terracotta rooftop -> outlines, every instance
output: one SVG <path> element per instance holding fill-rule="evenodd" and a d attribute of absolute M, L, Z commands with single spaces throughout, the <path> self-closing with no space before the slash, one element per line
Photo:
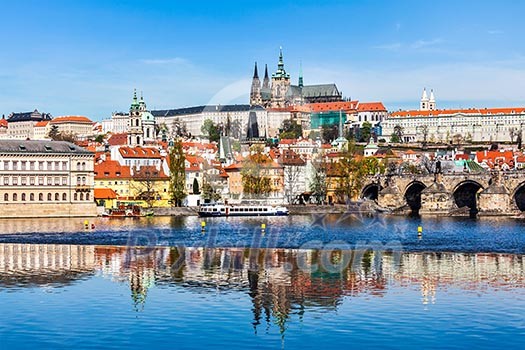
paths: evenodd
<path fill-rule="evenodd" d="M 359 102 L 357 110 L 360 111 L 382 111 L 386 112 L 387 110 L 383 104 L 382 102 Z"/>
<path fill-rule="evenodd" d="M 90 119 L 84 116 L 59 116 L 50 121 L 52 125 L 53 124 L 68 123 L 89 124 L 92 125 L 93 123 Z"/>
<path fill-rule="evenodd" d="M 131 147 L 123 146 L 119 148 L 119 152 L 123 158 L 146 158 L 161 159 L 162 157 L 159 150 L 155 148 L 150 148 L 135 146 L 137 147 Z"/>
<path fill-rule="evenodd" d="M 107 188 L 95 188 L 94 191 L 94 195 L 95 199 L 117 199 L 118 195 L 113 189 Z"/>
<path fill-rule="evenodd" d="M 95 163 L 94 169 L 95 175 L 95 179 L 106 179 L 111 178 L 109 179 L 120 178 L 131 178 L 130 167 L 128 166 L 122 166 L 119 162 L 111 160 L 107 160 L 100 163 Z"/>

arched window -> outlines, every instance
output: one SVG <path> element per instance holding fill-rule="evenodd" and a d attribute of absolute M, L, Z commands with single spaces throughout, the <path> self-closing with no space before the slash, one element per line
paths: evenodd
<path fill-rule="evenodd" d="M 74 200 L 77 201 L 78 197 L 77 193 L 74 193 Z"/>
<path fill-rule="evenodd" d="M 140 145 L 140 136 L 137 136 L 136 140 L 137 138 L 137 145 Z"/>
<path fill-rule="evenodd" d="M 43 193 L 39 193 L 39 201 L 43 201 Z"/>
<path fill-rule="evenodd" d="M 63 201 L 67 201 L 67 194 L 65 193 L 62 194 L 62 199 Z"/>
<path fill-rule="evenodd" d="M 82 177 L 82 185 L 86 185 L 86 177 Z"/>
<path fill-rule="evenodd" d="M 52 199 L 52 194 L 50 193 L 48 193 L 47 197 L 47 201 L 51 201 Z"/>
<path fill-rule="evenodd" d="M 84 162 L 82 162 L 82 170 L 85 171 L 86 169 L 86 163 Z"/>
<path fill-rule="evenodd" d="M 81 202 L 83 199 L 83 192 L 82 194 L 81 192 L 79 197 L 81 198 L 79 198 Z"/>
<path fill-rule="evenodd" d="M 59 201 L 59 194 L 57 193 L 55 193 L 55 201 Z"/>
<path fill-rule="evenodd" d="M 17 194 L 18 193 L 14 193 L 13 196 L 13 201 L 17 201 L 17 197 L 18 199 Z"/>
<path fill-rule="evenodd" d="M 9 201 L 9 197 L 8 193 L 5 193 L 4 196 L 4 201 L 7 202 Z"/>
<path fill-rule="evenodd" d="M 77 176 L 77 185 L 80 185 L 81 183 L 81 177 L 79 176 Z"/>
<path fill-rule="evenodd" d="M 26 194 L 24 193 L 22 193 L 21 198 L 22 201 L 26 201 Z"/>
<path fill-rule="evenodd" d="M 89 201 L 90 199 L 90 194 L 88 193 L 86 193 L 86 201 Z"/>
<path fill-rule="evenodd" d="M 30 196 L 30 201 L 34 201 L 35 200 L 35 196 L 34 193 L 31 193 Z"/>
<path fill-rule="evenodd" d="M 81 163 L 79 162 L 77 162 L 77 170 L 80 170 L 81 168 L 80 169 Z"/>

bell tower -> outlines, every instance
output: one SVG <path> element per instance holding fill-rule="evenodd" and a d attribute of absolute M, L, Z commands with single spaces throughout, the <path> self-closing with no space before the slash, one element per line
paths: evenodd
<path fill-rule="evenodd" d="M 286 107 L 286 101 L 287 93 L 289 89 L 290 85 L 290 75 L 285 71 L 283 57 L 282 48 L 281 46 L 280 52 L 277 71 L 272 75 L 272 79 L 271 94 L 272 94 L 271 105 L 272 108 L 282 108 Z"/>
<path fill-rule="evenodd" d="M 137 98 L 136 90 L 135 88 L 132 103 L 130 107 L 128 121 L 128 145 L 131 147 L 138 146 L 142 146 L 144 143 L 143 135 L 141 110 L 141 106 Z"/>

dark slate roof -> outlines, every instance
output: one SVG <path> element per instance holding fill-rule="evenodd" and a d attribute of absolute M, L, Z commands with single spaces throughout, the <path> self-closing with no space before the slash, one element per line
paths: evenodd
<path fill-rule="evenodd" d="M 176 109 L 158 110 L 154 110 L 150 112 L 156 117 L 165 117 L 183 115 L 197 114 L 201 113 L 222 112 L 246 112 L 250 110 L 250 104 L 245 104 L 241 105 L 212 105 L 189 107 Z"/>
<path fill-rule="evenodd" d="M 8 122 L 10 123 L 15 122 L 30 121 L 34 121 L 36 122 L 46 120 L 52 120 L 52 118 L 51 114 L 47 113 L 41 113 L 37 111 L 39 110 L 35 110 L 33 112 L 11 113 L 8 117 Z"/>
<path fill-rule="evenodd" d="M 341 95 L 337 88 L 336 84 L 320 84 L 318 85 L 305 85 L 302 90 L 303 97 L 307 98 L 311 97 L 334 96 L 339 96 Z"/>
<path fill-rule="evenodd" d="M 0 152 L 13 153 L 44 153 L 48 154 L 57 153 L 62 153 L 76 154 L 80 153 L 85 154 L 90 154 L 92 153 L 83 148 L 71 143 L 63 141 L 51 141 L 29 140 L 0 140 Z"/>

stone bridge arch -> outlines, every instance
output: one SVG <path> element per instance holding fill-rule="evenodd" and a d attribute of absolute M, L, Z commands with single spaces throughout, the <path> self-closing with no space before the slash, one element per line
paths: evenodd
<path fill-rule="evenodd" d="M 360 199 L 367 199 L 377 201 L 379 196 L 379 193 L 383 188 L 379 182 L 371 182 L 364 186 L 362 190 L 360 195 Z"/>
<path fill-rule="evenodd" d="M 510 198 L 512 205 L 512 207 L 517 208 L 519 211 L 524 212 L 525 210 L 525 181 L 522 182 L 516 185 L 514 189 L 511 189 L 511 198 Z"/>
<path fill-rule="evenodd" d="M 416 180 L 411 181 L 406 187 L 404 191 L 404 199 L 406 204 L 410 209 L 412 215 L 418 215 L 422 205 L 421 198 L 421 194 L 423 190 L 428 187 L 422 181 Z"/>
<path fill-rule="evenodd" d="M 459 208 L 468 207 L 470 212 L 470 216 L 475 216 L 479 212 L 478 201 L 478 193 L 483 190 L 487 186 L 484 186 L 479 182 L 474 179 L 463 179 L 465 180 L 458 182 L 451 192 L 454 200 L 455 205 Z"/>

